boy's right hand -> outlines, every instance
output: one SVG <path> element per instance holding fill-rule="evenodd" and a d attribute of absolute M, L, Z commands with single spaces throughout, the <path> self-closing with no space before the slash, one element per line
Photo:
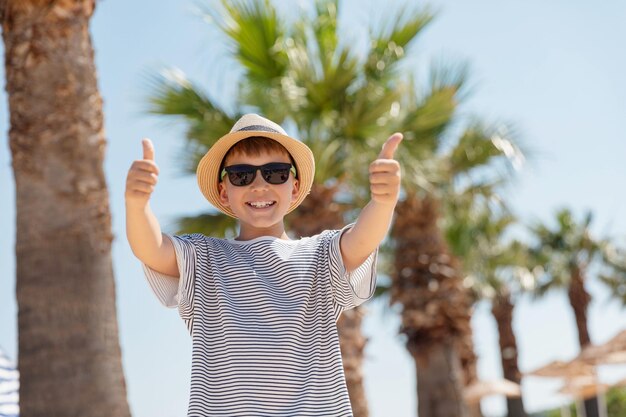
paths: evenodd
<path fill-rule="evenodd" d="M 152 193 L 153 192 L 158 180 L 159 169 L 154 160 L 154 148 L 150 139 L 145 138 L 142 140 L 143 152 L 143 159 L 134 161 L 130 168 L 127 176 L 125 196 L 126 203 L 131 205 L 143 207 L 147 204 Z"/>

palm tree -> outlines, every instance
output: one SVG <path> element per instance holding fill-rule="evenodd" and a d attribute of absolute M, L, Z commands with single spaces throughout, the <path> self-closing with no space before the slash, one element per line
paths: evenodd
<path fill-rule="evenodd" d="M 418 376 L 419 414 L 432 416 L 467 415 L 458 402 L 445 399 L 461 397 L 461 387 L 475 380 L 475 356 L 467 347 L 471 345 L 470 315 L 472 302 L 461 263 L 451 251 L 446 223 L 452 220 L 455 207 L 467 204 L 482 196 L 497 197 L 496 191 L 508 176 L 508 171 L 499 172 L 497 168 L 514 165 L 523 160 L 521 151 L 501 128 L 487 126 L 475 121 L 468 123 L 458 136 L 450 135 L 463 81 L 462 74 L 452 78 L 436 75 L 431 95 L 447 106 L 441 106 L 438 113 L 430 112 L 431 118 L 416 119 L 424 126 L 431 126 L 426 148 L 421 150 L 423 154 L 407 152 L 406 158 L 414 158 L 414 164 L 402 163 L 402 167 L 410 167 L 405 184 L 406 196 L 397 207 L 398 215 L 392 233 L 395 244 L 395 271 L 393 275 L 392 301 L 402 304 L 403 333 L 407 336 L 407 345 L 417 364 Z M 408 106 L 420 110 L 422 102 L 416 101 Z M 464 375 L 458 373 L 462 366 L 466 369 Z M 470 410 L 474 415 L 479 410 Z M 426 381 L 432 385 L 424 387 Z"/>
<path fill-rule="evenodd" d="M 115 290 L 111 256 L 111 221 L 103 165 L 104 152 L 106 145 L 103 128 L 102 100 L 97 88 L 94 53 L 89 34 L 89 22 L 95 7 L 95 0 L 82 0 L 55 2 L 36 0 L 0 0 L 0 11 L 5 49 L 6 87 L 8 93 L 11 126 L 9 136 L 16 187 L 17 222 L 16 235 L 18 325 L 19 332 L 18 365 L 20 373 L 20 400 L 21 416 L 130 416 L 122 367 L 115 302 Z"/>
<path fill-rule="evenodd" d="M 619 263 L 616 257 L 611 257 L 612 242 L 608 239 L 596 238 L 591 231 L 592 214 L 588 212 L 581 221 L 576 221 L 570 209 L 565 208 L 556 212 L 556 227 L 551 228 L 543 224 L 536 224 L 530 228 L 536 241 L 531 250 L 535 261 L 545 269 L 545 274 L 538 278 L 536 293 L 539 297 L 553 289 L 566 289 L 571 307 L 574 313 L 580 348 L 583 348 L 591 343 L 587 320 L 587 312 L 591 297 L 585 288 L 587 273 L 592 267 L 605 268 L 607 272 L 601 275 L 602 280 L 616 290 L 621 286 L 612 284 L 622 281 L 626 275 L 619 267 Z M 598 416 L 598 405 L 596 397 L 585 401 L 586 415 L 590 417 Z"/>
<path fill-rule="evenodd" d="M 416 364 L 418 384 L 418 415 L 439 416 L 467 416 L 467 411 L 462 399 L 463 386 L 461 362 L 457 345 L 470 331 L 470 301 L 462 282 L 457 260 L 450 255 L 436 222 L 439 217 L 439 207 L 434 199 L 418 197 L 410 193 L 397 207 L 397 217 L 392 233 L 395 243 L 395 270 L 391 293 L 392 301 L 402 306 L 402 333 L 406 335 L 407 347 Z"/>
<path fill-rule="evenodd" d="M 490 207 L 474 206 L 455 211 L 454 220 L 448 230 L 448 237 L 456 254 L 463 259 L 463 265 L 472 285 L 475 300 L 490 300 L 492 307 L 491 311 L 496 322 L 498 330 L 501 362 L 504 378 L 519 384 L 521 383 L 521 374 L 518 363 L 518 347 L 512 324 L 514 309 L 513 297 L 524 290 L 529 290 L 534 283 L 534 277 L 529 267 L 528 247 L 516 240 L 505 242 L 505 233 L 518 221 L 505 207 Z M 508 417 L 526 417 L 522 398 L 507 398 Z"/>

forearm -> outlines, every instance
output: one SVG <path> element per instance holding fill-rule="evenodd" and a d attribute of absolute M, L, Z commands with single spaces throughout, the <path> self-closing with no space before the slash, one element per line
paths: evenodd
<path fill-rule="evenodd" d="M 374 201 L 370 201 L 361 212 L 355 224 L 350 230 L 346 231 L 342 237 L 340 246 L 346 270 L 351 271 L 360 266 L 379 245 L 388 233 L 391 223 L 395 207 L 395 204 L 384 204 Z"/>
<path fill-rule="evenodd" d="M 161 256 L 164 241 L 160 226 L 157 219 L 151 210 L 149 204 L 145 204 L 143 207 L 126 204 L 126 231 L 128 240 L 132 250 L 136 257 L 146 264 L 151 265 L 156 264 Z"/>

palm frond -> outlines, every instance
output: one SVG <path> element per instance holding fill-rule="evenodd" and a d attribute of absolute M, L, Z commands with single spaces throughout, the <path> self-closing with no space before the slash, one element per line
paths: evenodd
<path fill-rule="evenodd" d="M 221 0 L 222 9 L 207 9 L 206 12 L 210 15 L 211 19 L 226 36 L 230 41 L 229 45 L 232 54 L 243 67 L 246 77 L 257 82 L 270 82 L 282 76 L 287 69 L 287 56 L 284 50 L 285 27 L 271 2 L 267 0 Z"/>
<path fill-rule="evenodd" d="M 178 157 L 180 167 L 183 172 L 195 173 L 198 162 L 214 142 L 230 130 L 235 119 L 230 116 L 199 87 L 188 80 L 182 71 L 175 69 L 165 69 L 160 72 L 146 75 L 146 79 L 149 90 L 148 97 L 149 113 L 169 116 L 180 117 L 187 126 L 186 138 L 187 144 Z"/>
<path fill-rule="evenodd" d="M 317 49 L 319 60 L 323 73 L 327 74 L 333 65 L 333 61 L 337 50 L 338 42 L 337 24 L 338 10 L 339 5 L 337 0 L 315 0 L 316 16 L 313 21 L 312 28 L 316 42 Z"/>
<path fill-rule="evenodd" d="M 539 278 L 543 276 L 539 270 L 533 272 L 529 259 L 529 248 L 517 240 L 509 240 L 506 235 L 507 231 L 518 222 L 506 205 L 491 207 L 485 199 L 468 198 L 459 200 L 459 205 L 450 207 L 450 212 L 446 213 L 444 225 L 445 236 L 454 254 L 463 260 L 464 271 L 469 277 L 476 297 L 489 299 L 499 295 L 504 291 L 517 293 L 535 288 Z"/>
<path fill-rule="evenodd" d="M 340 147 L 344 146 L 341 140 L 338 137 L 335 141 L 323 142 L 319 140 L 309 142 L 309 145 L 314 155 L 316 163 L 316 169 L 314 183 L 323 184 L 330 179 L 342 177 L 345 171 L 345 167 L 342 162 L 341 151 Z"/>
<path fill-rule="evenodd" d="M 367 82 L 374 82 L 393 78 L 396 74 L 396 65 L 405 55 L 407 50 L 416 39 L 423 29 L 432 21 L 433 17 L 432 13 L 426 9 L 422 11 L 409 10 L 408 6 L 399 10 L 397 14 L 388 19 L 382 26 L 379 32 L 371 35 L 371 45 L 370 50 L 364 64 L 364 72 Z"/>
<path fill-rule="evenodd" d="M 387 87 L 377 86 L 373 84 L 369 84 L 359 89 L 346 97 L 346 106 L 342 108 L 341 119 L 343 120 L 342 133 L 345 137 L 352 139 L 357 146 L 360 145 L 364 147 L 360 150 L 366 150 L 370 148 L 379 149 L 381 144 L 388 138 L 384 135 L 390 133 L 386 127 L 386 120 L 393 111 L 393 107 L 399 102 L 401 94 L 400 90 Z"/>
<path fill-rule="evenodd" d="M 613 242 L 607 241 L 602 244 L 602 253 L 603 259 L 605 264 L 615 270 L 621 273 L 626 274 L 626 250 L 623 248 L 618 248 Z"/>
<path fill-rule="evenodd" d="M 604 266 L 603 270 L 599 275 L 599 280 L 608 287 L 612 296 L 620 301 L 626 307 L 626 251 L 622 248 L 618 248 L 611 242 L 606 242 L 602 248 L 602 254 Z"/>
<path fill-rule="evenodd" d="M 180 116 L 188 120 L 204 120 L 207 112 L 213 112 L 220 107 L 198 86 L 192 83 L 180 69 L 174 68 L 166 68 L 157 73 L 150 73 L 144 76 L 149 92 L 148 101 L 148 113 L 161 115 L 174 116 Z"/>
<path fill-rule="evenodd" d="M 456 186 L 454 193 L 451 197 L 455 202 L 464 201 L 472 201 L 478 198 L 482 198 L 493 202 L 493 197 L 497 195 L 497 190 L 502 187 L 505 182 L 505 179 L 499 178 L 493 178 L 495 179 L 478 180 L 474 182 L 465 182 L 465 184 Z"/>
<path fill-rule="evenodd" d="M 302 80 L 310 99 L 311 111 L 316 110 L 321 112 L 330 111 L 340 108 L 350 87 L 358 77 L 357 68 L 357 62 L 348 49 L 343 49 L 339 53 L 336 63 L 325 63 L 323 76 L 320 80 L 309 79 Z"/>
<path fill-rule="evenodd" d="M 411 102 L 403 103 L 407 110 L 402 113 L 402 117 L 399 121 L 399 127 L 403 128 L 408 153 L 421 160 L 437 152 L 441 144 L 442 135 L 450 125 L 458 105 L 457 93 L 459 88 L 455 85 L 446 85 L 435 88 L 434 85 L 427 94 L 422 97 L 413 96 Z M 416 87 L 411 83 L 411 91 Z"/>
<path fill-rule="evenodd" d="M 493 163 L 495 159 L 501 160 L 512 167 L 518 167 L 523 158 L 520 150 L 516 148 L 512 139 L 503 137 L 499 131 L 499 127 L 487 127 L 478 122 L 475 122 L 466 128 L 459 140 L 449 152 L 448 157 L 450 164 L 450 169 L 455 175 L 462 174 L 466 174 L 473 170 L 482 168 Z"/>
<path fill-rule="evenodd" d="M 469 67 L 467 63 L 448 63 L 442 60 L 437 60 L 431 64 L 428 84 L 432 90 L 439 90 L 454 89 L 458 101 L 461 101 L 468 95 L 467 86 L 469 75 Z"/>
<path fill-rule="evenodd" d="M 237 221 L 233 218 L 222 213 L 220 212 L 214 214 L 208 213 L 195 216 L 177 218 L 176 226 L 178 231 L 177 233 L 201 233 L 209 236 L 221 238 L 231 238 L 237 236 Z"/>
<path fill-rule="evenodd" d="M 551 290 L 555 287 L 551 282 L 547 281 L 543 281 L 541 282 L 536 284 L 534 292 L 531 294 L 534 301 L 542 298 Z"/>
<path fill-rule="evenodd" d="M 622 274 L 600 274 L 599 277 L 600 281 L 610 290 L 611 296 L 615 298 L 621 302 L 623 306 L 626 306 L 626 275 Z"/>

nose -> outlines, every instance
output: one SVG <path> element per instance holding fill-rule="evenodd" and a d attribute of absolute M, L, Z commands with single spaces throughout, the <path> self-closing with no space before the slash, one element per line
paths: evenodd
<path fill-rule="evenodd" d="M 262 189 L 266 189 L 268 186 L 268 184 L 262 176 L 260 169 L 257 169 L 255 177 L 253 181 L 250 185 L 252 189 L 258 189 L 256 188 Z"/>

